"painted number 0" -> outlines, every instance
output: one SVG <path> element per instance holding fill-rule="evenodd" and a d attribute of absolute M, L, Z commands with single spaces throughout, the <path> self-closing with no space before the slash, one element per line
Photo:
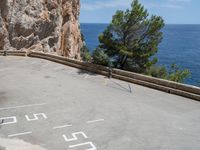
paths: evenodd
<path fill-rule="evenodd" d="M 47 119 L 47 116 L 43 113 L 39 113 L 37 114 L 33 114 L 33 118 L 29 118 L 28 114 L 27 116 L 26 114 L 25 117 L 27 120 L 28 121 L 34 121 L 39 120 L 39 116 L 44 117 L 42 118 Z"/>
<path fill-rule="evenodd" d="M 17 119 L 14 115 L 13 117 L 6 117 L 0 118 L 1 124 L 0 125 L 5 125 L 17 123 Z M 8 121 L 7 122 L 7 120 L 8 120 Z"/>

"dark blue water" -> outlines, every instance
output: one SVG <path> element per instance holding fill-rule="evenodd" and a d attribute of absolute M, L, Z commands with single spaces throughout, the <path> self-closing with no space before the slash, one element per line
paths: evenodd
<path fill-rule="evenodd" d="M 158 64 L 167 66 L 168 67 L 173 63 L 175 63 L 184 68 L 186 68 L 190 70 L 192 74 L 191 73 L 191 77 L 186 80 L 185 83 L 193 85 L 200 86 L 200 25 L 166 25 L 164 29 L 163 28 L 164 36 L 163 40 L 159 47 L 159 51 L 157 54 L 157 56 L 159 60 Z M 92 52 L 98 45 L 98 35 L 103 32 L 107 25 L 105 24 L 81 24 L 81 28 L 83 35 L 84 33 L 85 39 L 88 47 Z"/>

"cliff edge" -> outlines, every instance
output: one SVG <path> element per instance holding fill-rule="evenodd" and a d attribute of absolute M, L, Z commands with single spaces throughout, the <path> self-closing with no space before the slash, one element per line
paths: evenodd
<path fill-rule="evenodd" d="M 59 55 L 74 58 L 80 58 L 80 50 L 83 44 L 81 37 L 79 21 L 80 5 L 80 0 L 1 0 L 0 3 L 0 50 L 31 50 L 47 52 L 56 53 Z"/>

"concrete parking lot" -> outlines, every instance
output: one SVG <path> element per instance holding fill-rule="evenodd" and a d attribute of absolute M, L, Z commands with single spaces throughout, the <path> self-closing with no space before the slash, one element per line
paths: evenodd
<path fill-rule="evenodd" d="M 174 95 L 118 80 L 108 78 L 45 60 L 34 58 L 8 56 L 10 57 L 0 57 L 0 150 L 27 150 L 29 145 L 34 150 L 124 150 L 200 150 L 200 102 Z"/>

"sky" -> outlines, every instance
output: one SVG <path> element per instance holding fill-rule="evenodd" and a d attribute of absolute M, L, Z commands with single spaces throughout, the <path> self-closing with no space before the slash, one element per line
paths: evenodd
<path fill-rule="evenodd" d="M 200 0 L 140 0 L 140 1 L 144 6 L 144 7 L 148 9 L 149 13 L 153 15 L 158 15 L 163 17 L 165 21 L 166 24 L 200 24 Z M 80 22 L 83 23 L 109 23 L 111 20 L 113 15 L 115 14 L 116 10 L 124 10 L 130 7 L 132 0 L 81 0 L 81 9 Z"/>

